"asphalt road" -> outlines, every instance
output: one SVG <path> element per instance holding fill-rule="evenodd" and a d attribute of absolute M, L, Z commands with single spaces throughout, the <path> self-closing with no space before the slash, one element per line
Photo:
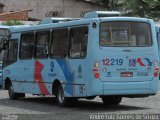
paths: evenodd
<path fill-rule="evenodd" d="M 0 91 L 0 119 L 5 120 L 16 120 L 73 120 L 71 119 L 76 120 L 97 119 L 109 119 L 107 115 L 115 116 L 113 115 L 130 114 L 132 115 L 137 114 L 141 115 L 144 117 L 149 114 L 151 115 L 160 113 L 160 93 L 154 96 L 152 96 L 145 98 L 124 98 L 119 106 L 104 106 L 100 98 L 97 98 L 93 100 L 86 100 L 80 99 L 76 106 L 66 108 L 58 106 L 54 97 L 40 97 L 29 95 L 25 98 L 17 100 L 11 100 L 9 99 L 7 91 Z M 158 119 L 160 119 L 160 116 L 158 116 Z M 121 117 L 117 118 L 119 119 L 120 118 L 121 120 Z M 140 116 L 141 117 L 137 119 L 139 119 L 142 117 Z M 156 117 L 157 119 L 157 116 L 153 116 Z M 9 119 L 6 118 L 11 118 Z M 124 118 L 127 119 L 129 118 Z"/>

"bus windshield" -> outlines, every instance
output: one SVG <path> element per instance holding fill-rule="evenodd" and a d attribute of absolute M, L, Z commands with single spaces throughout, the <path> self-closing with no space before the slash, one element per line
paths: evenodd
<path fill-rule="evenodd" d="M 140 47 L 151 46 L 152 44 L 151 34 L 150 29 L 150 25 L 148 23 L 142 22 L 104 22 L 100 24 L 100 45 L 103 47 L 124 47 L 122 46 L 131 47 Z"/>

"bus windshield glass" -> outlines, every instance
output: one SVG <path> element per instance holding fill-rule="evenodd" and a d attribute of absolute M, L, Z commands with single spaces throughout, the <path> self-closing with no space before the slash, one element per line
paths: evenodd
<path fill-rule="evenodd" d="M 152 44 L 151 34 L 150 29 L 150 25 L 148 23 L 142 22 L 104 22 L 100 24 L 100 45 L 103 47 L 142 47 L 151 46 Z"/>

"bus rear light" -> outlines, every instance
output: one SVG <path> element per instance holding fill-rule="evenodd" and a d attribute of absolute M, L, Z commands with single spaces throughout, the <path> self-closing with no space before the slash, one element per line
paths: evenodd
<path fill-rule="evenodd" d="M 158 65 L 158 61 L 154 61 L 154 67 L 158 67 L 159 63 Z"/>
<path fill-rule="evenodd" d="M 154 73 L 154 77 L 158 77 L 160 75 L 158 73 Z"/>
<path fill-rule="evenodd" d="M 95 68 L 98 68 L 99 67 L 99 63 L 97 61 L 94 65 Z"/>
<path fill-rule="evenodd" d="M 100 74 L 99 76 L 99 73 L 95 73 L 95 77 L 96 79 L 99 78 Z"/>
<path fill-rule="evenodd" d="M 158 66 L 157 68 L 156 66 L 155 71 L 157 71 L 158 73 L 159 69 Z"/>
<path fill-rule="evenodd" d="M 154 77 L 158 77 L 159 75 L 159 68 L 157 67 L 155 68 L 154 69 Z"/>
<path fill-rule="evenodd" d="M 93 71 L 96 72 L 99 70 L 95 68 L 94 67 Z"/>

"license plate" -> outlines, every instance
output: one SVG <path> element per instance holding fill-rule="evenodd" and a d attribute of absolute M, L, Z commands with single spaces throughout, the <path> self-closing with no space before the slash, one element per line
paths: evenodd
<path fill-rule="evenodd" d="M 133 72 L 121 72 L 120 75 L 122 77 L 133 77 Z"/>

